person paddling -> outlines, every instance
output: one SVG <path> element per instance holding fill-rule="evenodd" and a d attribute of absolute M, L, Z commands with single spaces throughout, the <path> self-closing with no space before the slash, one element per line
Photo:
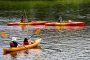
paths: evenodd
<path fill-rule="evenodd" d="M 62 18 L 63 17 L 59 16 L 58 22 L 62 22 Z"/>
<path fill-rule="evenodd" d="M 27 19 L 23 16 L 22 15 L 21 20 L 22 24 L 24 22 L 28 22 L 26 21 Z"/>
<path fill-rule="evenodd" d="M 12 41 L 10 43 L 10 47 L 17 47 L 18 45 L 19 44 L 15 41 L 17 40 L 16 37 L 12 37 Z"/>
<path fill-rule="evenodd" d="M 23 42 L 23 45 L 29 45 L 28 39 L 26 37 Z"/>

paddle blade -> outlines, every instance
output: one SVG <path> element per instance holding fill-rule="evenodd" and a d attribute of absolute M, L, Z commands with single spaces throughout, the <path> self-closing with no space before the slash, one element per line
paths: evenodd
<path fill-rule="evenodd" d="M 39 28 L 35 30 L 34 33 L 35 34 L 40 34 L 41 30 L 41 28 L 40 30 Z"/>
<path fill-rule="evenodd" d="M 7 33 L 6 32 L 2 32 L 0 34 L 2 38 L 3 36 L 3 38 L 7 37 Z"/>

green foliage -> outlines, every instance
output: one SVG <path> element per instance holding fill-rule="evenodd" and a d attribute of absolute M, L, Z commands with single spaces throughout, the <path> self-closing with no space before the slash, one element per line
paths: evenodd
<path fill-rule="evenodd" d="M 56 1 L 54 0 L 0 0 L 3 1 Z"/>
<path fill-rule="evenodd" d="M 34 0 L 33 1 L 31 0 L 14 0 L 10 1 L 12 0 L 6 0 L 8 1 L 2 0 L 4 1 L 0 1 L 0 10 L 3 11 L 10 11 L 8 12 L 4 12 L 7 14 L 4 14 L 0 13 L 0 16 L 8 16 L 8 13 L 10 17 L 11 16 L 17 15 L 17 17 L 25 14 L 24 11 L 25 10 L 27 14 L 27 17 L 31 19 L 32 21 L 33 19 L 40 20 L 57 20 L 59 16 L 62 16 L 64 20 L 73 19 L 74 20 L 79 19 L 77 17 L 78 15 L 82 16 L 86 16 L 86 14 L 90 14 L 89 11 L 90 13 L 90 7 L 89 9 L 90 5 L 90 0 L 36 0 L 38 1 Z M 18 11 L 18 10 L 22 12 L 10 12 L 13 11 Z"/>

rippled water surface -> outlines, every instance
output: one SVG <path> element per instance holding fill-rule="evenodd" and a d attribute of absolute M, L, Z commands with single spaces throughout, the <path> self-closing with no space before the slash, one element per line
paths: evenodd
<path fill-rule="evenodd" d="M 2 60 L 90 60 L 90 26 L 80 27 L 54 27 L 50 26 L 52 27 L 47 26 L 49 27 L 43 26 L 28 26 L 24 27 L 20 26 L 0 26 L 0 58 Z M 11 37 L 14 37 L 12 36 L 17 37 L 18 40 L 17 41 L 21 43 L 22 43 L 22 42 L 25 37 L 30 38 L 42 38 L 40 45 L 40 47 L 38 48 L 26 50 L 10 53 L 3 55 L 3 50 L 1 50 L 5 47 L 9 47 L 9 43 L 11 39 Z M 38 34 L 34 34 L 35 30 L 39 28 L 40 30 Z M 1 33 L 4 32 L 4 34 L 8 34 L 6 36 L 2 36 L 2 34 Z"/>

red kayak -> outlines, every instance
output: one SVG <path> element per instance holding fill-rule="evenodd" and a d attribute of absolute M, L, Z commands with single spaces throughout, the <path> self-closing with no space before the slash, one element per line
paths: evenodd
<path fill-rule="evenodd" d="M 26 23 L 22 22 L 24 23 L 18 22 L 13 22 L 6 24 L 9 26 L 24 25 L 39 25 L 52 26 L 85 26 L 86 25 L 85 22 L 59 22 L 61 23 L 57 22 L 53 22 L 41 21 L 33 21 L 31 22 L 24 22 Z"/>
<path fill-rule="evenodd" d="M 44 24 L 47 26 L 85 26 L 85 22 L 60 22 L 62 23 L 56 22 L 49 22 Z"/>
<path fill-rule="evenodd" d="M 85 26 L 86 25 L 85 22 L 68 22 L 68 26 Z"/>
<path fill-rule="evenodd" d="M 31 25 L 45 25 L 46 22 L 47 24 L 47 21 L 33 21 L 32 20 Z"/>
<path fill-rule="evenodd" d="M 48 22 L 46 21 L 33 21 L 31 22 L 22 22 L 24 23 L 20 22 L 12 22 L 7 24 L 8 26 L 12 26 L 25 25 L 46 25 L 44 24 Z"/>

